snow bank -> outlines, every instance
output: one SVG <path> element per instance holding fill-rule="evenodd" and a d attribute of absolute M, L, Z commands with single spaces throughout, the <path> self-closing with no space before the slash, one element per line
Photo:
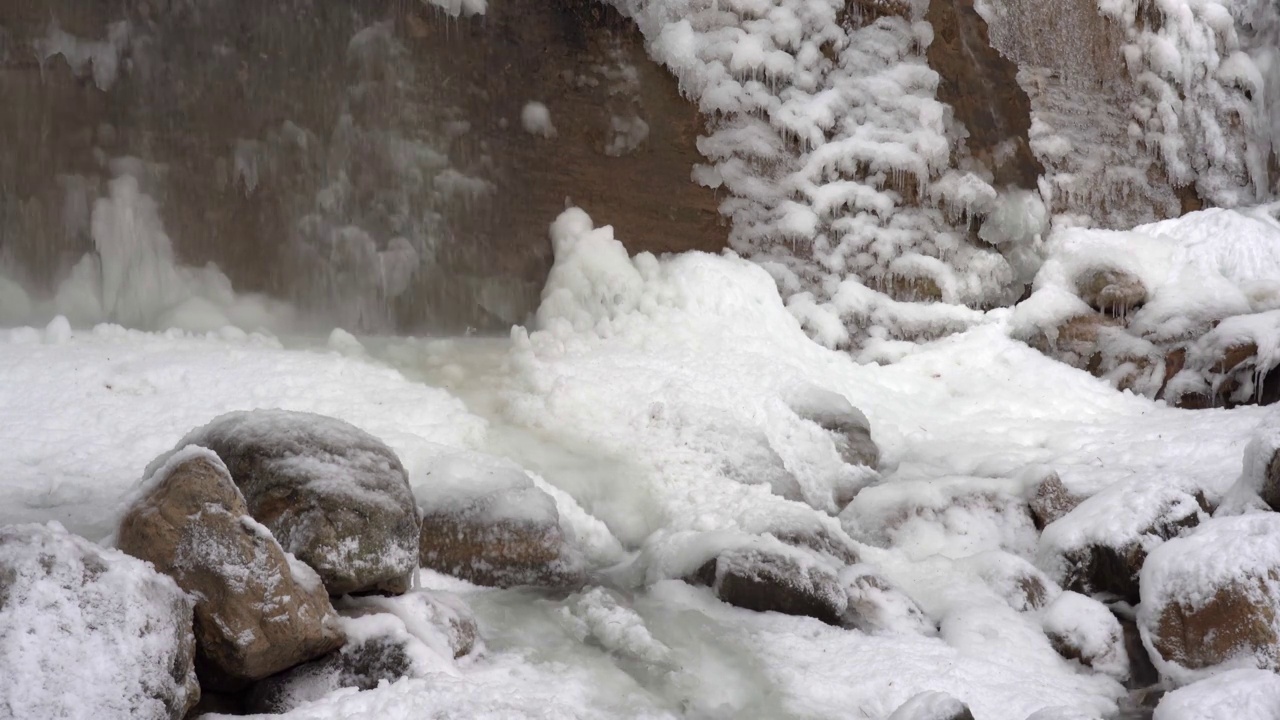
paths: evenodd
<path fill-rule="evenodd" d="M 1230 670 L 1173 691 L 1163 697 L 1154 712 L 1153 720 L 1280 720 L 1280 678 L 1273 671 L 1256 669 Z"/>

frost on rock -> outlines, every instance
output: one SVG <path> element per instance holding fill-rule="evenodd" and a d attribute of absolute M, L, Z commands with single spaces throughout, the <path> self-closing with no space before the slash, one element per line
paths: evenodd
<path fill-rule="evenodd" d="M 1141 603 L 1138 620 L 1145 644 L 1152 650 L 1152 658 L 1161 674 L 1180 686 L 1231 668 L 1265 668 L 1274 670 L 1280 667 L 1280 619 L 1275 611 L 1280 600 L 1280 514 L 1256 513 L 1241 516 L 1211 519 L 1186 536 L 1172 540 L 1152 552 L 1141 572 Z"/>
<path fill-rule="evenodd" d="M 230 412 L 187 434 L 177 445 L 178 450 L 192 444 L 212 450 L 224 463 L 245 498 L 251 516 L 268 528 L 284 549 L 315 569 L 331 595 L 378 588 L 392 592 L 407 589 L 408 578 L 417 567 L 420 521 L 406 472 L 396 454 L 382 441 L 344 421 L 312 413 L 275 410 Z M 149 474 L 169 459 L 164 455 L 149 468 Z"/>
<path fill-rule="evenodd" d="M 1154 711 L 1153 720 L 1280 720 L 1280 677 L 1273 671 L 1253 668 L 1229 670 L 1172 691 L 1164 696 Z"/>
<path fill-rule="evenodd" d="M 285 553 L 268 530 L 249 516 L 245 502 L 220 459 L 208 449 L 189 447 L 177 452 L 145 482 L 121 522 L 115 542 L 122 551 L 151 563 L 195 598 L 195 629 L 203 685 L 233 691 L 246 681 L 260 679 L 336 649 L 343 641 L 326 590 L 313 570 Z"/>
<path fill-rule="evenodd" d="M 70 534 L 57 523 L 0 527 L 0 715 L 16 718 L 91 717 L 109 719 L 179 720 L 201 696 L 194 672 L 195 642 L 192 633 L 192 602 L 170 579 L 155 572 L 147 563 Z"/>

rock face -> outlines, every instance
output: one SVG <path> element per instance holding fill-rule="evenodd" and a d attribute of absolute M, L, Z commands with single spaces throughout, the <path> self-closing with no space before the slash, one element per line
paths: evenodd
<path fill-rule="evenodd" d="M 118 533 L 118 546 L 126 553 L 152 563 L 157 570 L 173 578 L 182 589 L 195 597 L 195 631 L 203 684 L 232 690 L 337 649 L 344 641 L 324 587 L 313 570 L 296 561 L 291 561 L 266 529 L 250 517 L 244 500 L 218 456 L 207 450 L 192 447 L 175 454 L 148 482 L 148 490 L 125 514 Z"/>
<path fill-rule="evenodd" d="M 229 413 L 188 434 L 177 446 L 196 445 L 210 449 L 221 459 L 245 498 L 251 517 L 266 526 L 281 546 L 318 572 L 329 594 L 336 595 L 362 591 L 404 592 L 417 563 L 420 520 L 404 468 L 393 451 L 376 438 L 347 423 L 321 415 L 274 410 Z"/>
<path fill-rule="evenodd" d="M 840 625 L 848 604 L 848 599 L 835 573 L 816 562 L 805 563 L 797 557 L 758 550 L 730 550 L 707 562 L 696 574 L 696 580 L 711 587 L 718 598 L 732 605 L 750 610 L 812 617 L 833 625 Z"/>
<path fill-rule="evenodd" d="M 1153 551 L 1142 571 L 1139 625 L 1161 673 L 1181 684 L 1205 675 L 1208 670 L 1227 664 L 1280 670 L 1280 565 L 1280 516 L 1270 512 L 1209 520 L 1187 536 L 1169 542 Z"/>
<path fill-rule="evenodd" d="M 23 525 L 0 528 L 0 715 L 17 718 L 81 717 L 87 707 L 99 719 L 179 720 L 199 700 L 200 692 L 194 669 L 195 641 L 192 632 L 192 603 L 172 580 L 155 572 L 144 562 L 69 534 L 54 522 L 47 526 Z"/>

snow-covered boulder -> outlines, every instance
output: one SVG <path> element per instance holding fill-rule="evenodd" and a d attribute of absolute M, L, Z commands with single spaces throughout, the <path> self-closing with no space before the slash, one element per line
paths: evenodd
<path fill-rule="evenodd" d="M 826 563 L 799 550 L 792 552 L 775 552 L 761 549 L 744 548 L 725 551 L 703 565 L 690 579 L 710 587 L 719 599 L 732 605 L 750 610 L 812 617 L 832 625 L 840 625 L 848 604 L 848 599 L 837 574 Z"/>
<path fill-rule="evenodd" d="M 1280 426 L 1268 424 L 1256 429 L 1243 453 L 1243 469 L 1241 475 L 1227 493 L 1218 511 L 1221 515 L 1236 514 L 1249 510 L 1265 510 L 1280 511 Z"/>
<path fill-rule="evenodd" d="M 1135 604 L 1139 598 L 1138 574 L 1149 552 L 1165 541 L 1207 518 L 1208 506 L 1200 490 L 1180 487 L 1178 482 L 1162 479 L 1136 478 L 1113 484 L 1081 503 L 1073 510 L 1043 530 L 1037 553 L 1037 563 L 1048 575 L 1065 588 L 1085 594 L 1112 593 Z"/>
<path fill-rule="evenodd" d="M 1227 671 L 1172 691 L 1162 698 L 1154 711 L 1153 720 L 1280 720 L 1280 676 L 1271 671 L 1253 668 Z"/>
<path fill-rule="evenodd" d="M 877 468 L 880 460 L 880 450 L 872 438 L 870 423 L 865 414 L 856 408 L 842 395 L 816 387 L 807 388 L 792 400 L 791 407 L 801 418 L 814 422 L 830 434 L 842 459 L 849 464 Z"/>
<path fill-rule="evenodd" d="M 841 624 L 872 634 L 921 634 L 930 635 L 936 633 L 936 626 L 913 599 L 869 566 L 865 565 L 856 565 L 843 569 L 838 575 L 847 597 L 847 605 Z"/>
<path fill-rule="evenodd" d="M 251 713 L 276 713 L 285 712 L 307 702 L 314 701 L 342 688 L 374 689 L 383 681 L 392 682 L 405 677 L 421 678 L 433 673 L 455 673 L 451 658 L 441 656 L 407 630 L 405 623 L 397 616 L 389 614 L 375 614 L 340 620 L 349 642 L 338 651 L 268 678 L 256 684 L 247 696 L 246 709 Z"/>
<path fill-rule="evenodd" d="M 16 718 L 94 717 L 100 720 L 157 720 L 182 718 L 201 696 L 194 669 L 195 642 L 192 630 L 192 602 L 174 582 L 141 561 L 71 534 L 57 524 L 0 527 L 0 716 Z"/>
<path fill-rule="evenodd" d="M 1101 362 L 1100 346 L 1106 330 L 1120 326 L 1120 321 L 1105 314 L 1090 311 L 1072 316 L 1053 326 L 1035 328 L 1032 332 L 1017 337 L 1032 347 L 1048 356 L 1082 370 L 1099 367 Z"/>
<path fill-rule="evenodd" d="M 974 720 L 974 716 L 967 705 L 949 694 L 935 691 L 927 691 L 914 696 L 892 713 L 887 720 Z"/>
<path fill-rule="evenodd" d="M 441 656 L 459 658 L 472 653 L 480 646 L 479 630 L 474 614 L 461 598 L 443 591 L 416 589 L 399 596 L 348 596 L 339 601 L 338 610 L 346 617 L 357 617 L 382 613 L 394 615 L 404 623 L 407 631 Z"/>
<path fill-rule="evenodd" d="M 1112 612 L 1099 602 L 1074 592 L 1068 591 L 1062 593 L 1043 610 L 1041 620 L 1044 631 L 1054 649 L 1066 659 L 1079 661 L 1084 666 L 1122 680 L 1130 674 L 1123 628 Z"/>
<path fill-rule="evenodd" d="M 1054 600 L 1063 590 L 1040 570 L 1024 558 L 1002 551 L 994 550 L 976 554 L 962 559 L 957 562 L 970 569 L 994 593 L 1001 598 L 1013 609 L 1019 612 L 1028 612 L 1041 609 Z"/>
<path fill-rule="evenodd" d="M 221 460 L 209 450 L 193 447 L 177 452 L 149 478 L 123 518 L 116 538 L 120 550 L 150 563 L 195 598 L 195 629 L 203 683 L 229 691 L 337 649 L 344 641 L 326 591 L 315 571 L 287 555 L 266 528 L 249 516 L 247 506 Z"/>
<path fill-rule="evenodd" d="M 417 566 L 420 520 L 407 475 L 397 455 L 380 440 L 346 422 L 317 414 L 276 410 L 228 413 L 189 433 L 178 443 L 177 450 L 192 445 L 208 448 L 220 457 L 244 496 L 251 516 L 267 527 L 284 549 L 316 570 L 330 594 L 337 595 L 367 590 L 403 592 Z M 148 470 L 148 475 L 169 459 L 161 457 Z"/>
<path fill-rule="evenodd" d="M 1141 602 L 1138 619 L 1145 643 L 1153 650 L 1153 659 L 1161 673 L 1181 685 L 1225 668 L 1254 667 L 1280 670 L 1280 554 L 1280 514 L 1258 513 L 1208 520 L 1187 536 L 1171 540 L 1152 552 L 1141 572 Z"/>
<path fill-rule="evenodd" d="M 470 453 L 459 453 L 437 457 L 429 471 L 429 482 L 417 488 L 424 512 L 419 547 L 420 565 L 482 585 L 508 587 L 523 585 L 564 586 L 582 583 L 585 561 L 563 529 L 554 499 L 536 486 L 525 471 L 509 462 Z"/>

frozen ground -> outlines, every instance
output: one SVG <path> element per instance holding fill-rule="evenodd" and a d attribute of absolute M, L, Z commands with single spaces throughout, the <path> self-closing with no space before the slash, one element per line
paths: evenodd
<path fill-rule="evenodd" d="M 571 211 L 553 229 L 558 259 L 534 330 L 516 329 L 510 339 L 355 338 L 337 331 L 327 340 L 276 338 L 236 331 L 145 333 L 108 325 L 73 330 L 66 322 L 0 331 L 0 524 L 55 519 L 95 540 L 110 534 L 122 499 L 152 460 L 191 429 L 228 410 L 267 407 L 314 411 L 345 419 L 384 439 L 400 454 L 416 486 L 442 454 L 488 453 L 513 459 L 543 477 L 596 570 L 594 587 L 567 597 L 516 590 L 484 590 L 432 574 L 422 581 L 460 591 L 478 614 L 487 650 L 452 673 L 358 693 L 346 691 L 296 710 L 292 717 L 595 718 L 884 718 L 920 691 L 944 691 L 968 703 L 979 720 L 1022 720 L 1042 708 L 1069 708 L 1087 717 L 1113 714 L 1124 690 L 1115 679 L 1060 658 L 1044 637 L 1041 616 L 1011 607 L 997 571 L 1035 561 L 1036 533 L 1003 508 L 1052 468 L 1073 491 L 1092 492 L 1120 481 L 1186 484 L 1219 498 L 1240 474 L 1242 451 L 1252 429 L 1275 413 L 1265 407 L 1184 412 L 1122 392 L 1008 339 L 1002 315 L 966 333 L 900 351 L 893 365 L 861 365 L 808 339 L 764 270 L 743 260 L 699 254 L 629 259 L 611 234 Z M 677 579 L 697 543 L 755 533 L 829 529 L 839 525 L 862 544 L 862 559 L 908 592 L 940 628 L 936 634 L 900 629 L 872 634 L 827 626 L 815 620 L 738 610 Z M 788 404 L 816 387 L 844 395 L 868 416 L 883 454 L 881 478 L 837 518 L 774 494 L 760 481 L 784 467 L 814 499 L 845 480 L 831 448 Z"/>

